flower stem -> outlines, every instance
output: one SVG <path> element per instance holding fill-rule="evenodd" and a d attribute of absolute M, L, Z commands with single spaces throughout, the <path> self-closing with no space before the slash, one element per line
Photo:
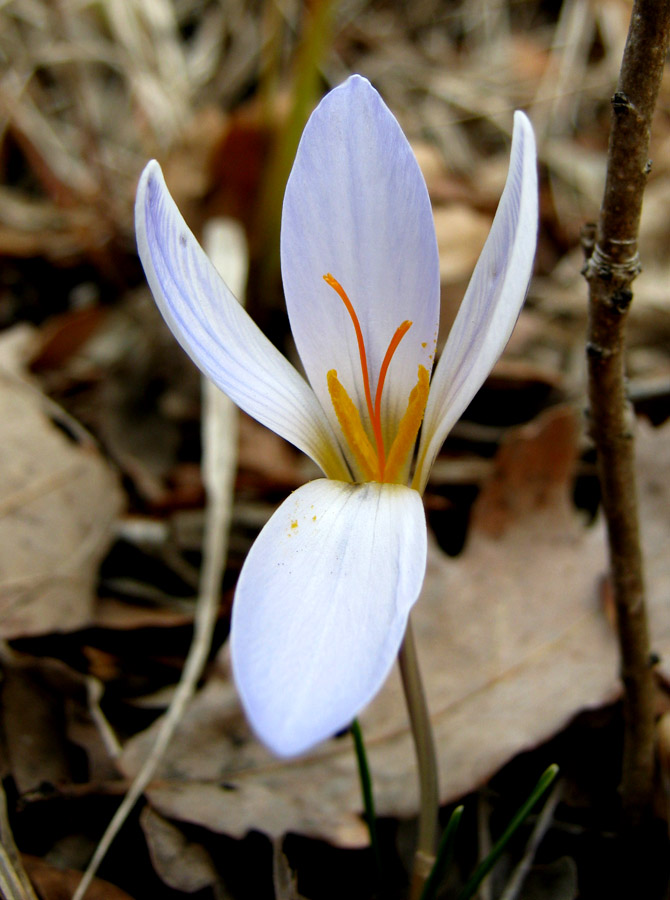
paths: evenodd
<path fill-rule="evenodd" d="M 419 775 L 420 805 L 417 847 L 415 852 L 409 900 L 418 900 L 435 861 L 439 800 L 437 764 L 431 725 L 419 668 L 411 621 L 408 620 L 405 636 L 399 652 L 399 663 L 402 681 L 415 747 Z"/>
<path fill-rule="evenodd" d="M 383 869 L 377 831 L 377 824 L 371 776 L 361 728 L 358 720 L 354 719 L 351 726 L 351 731 L 354 743 L 357 761 L 366 821 L 370 838 L 370 842 L 380 883 L 383 875 Z"/>
<path fill-rule="evenodd" d="M 420 900 L 434 900 L 443 879 L 453 859 L 455 847 L 455 841 L 456 835 L 465 806 L 460 805 L 454 809 L 439 844 L 436 861 L 431 873 L 423 889 Z"/>

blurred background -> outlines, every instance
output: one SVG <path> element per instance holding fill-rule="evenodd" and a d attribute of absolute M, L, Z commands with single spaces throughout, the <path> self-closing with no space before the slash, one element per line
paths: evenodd
<path fill-rule="evenodd" d="M 153 304 L 134 247 L 133 202 L 139 172 L 155 156 L 184 217 L 198 236 L 210 219 L 230 218 L 241 226 L 250 258 L 246 307 L 270 338 L 296 363 L 282 297 L 278 244 L 283 191 L 303 126 L 320 97 L 355 71 L 370 79 L 400 122 L 422 166 L 432 201 L 439 244 L 443 342 L 489 229 L 506 176 L 514 109 L 525 109 L 537 133 L 541 186 L 540 240 L 528 300 L 508 349 L 438 458 L 425 498 L 433 545 L 426 592 L 441 598 L 424 624 L 444 637 L 426 664 L 429 692 L 441 714 L 465 703 L 470 744 L 459 756 L 444 737 L 445 804 L 476 791 L 493 775 L 493 785 L 474 795 L 465 869 L 500 802 L 555 759 L 565 767 L 562 820 L 544 861 L 550 874 L 518 897 L 599 897 L 608 853 L 608 817 L 615 808 L 620 728 L 616 666 L 593 454 L 584 422 L 586 295 L 579 231 L 597 218 L 604 181 L 610 110 L 631 11 L 630 0 L 311 0 L 0 0 L 0 593 L 2 770 L 12 828 L 46 899 L 72 894 L 50 866 L 82 869 L 137 765 L 121 745 L 145 732 L 167 707 L 191 638 L 203 526 L 199 375 L 168 333 Z M 102 873 L 134 897 L 272 897 L 272 843 L 287 829 L 294 834 L 283 847 L 306 898 L 374 896 L 355 791 L 342 791 L 332 768 L 313 782 L 297 767 L 267 776 L 267 760 L 255 752 L 231 691 L 224 649 L 233 590 L 242 561 L 260 527 L 287 493 L 317 473 L 296 451 L 243 415 L 239 419 L 235 489 L 221 608 L 207 678 L 223 692 L 201 706 L 190 733 L 208 736 L 201 758 L 181 745 L 164 777 L 171 783 L 206 785 L 242 799 L 227 821 L 196 793 L 184 805 L 156 794 L 135 814 Z M 644 426 L 644 497 L 656 648 L 670 647 L 667 491 L 670 438 L 662 426 L 670 414 L 670 80 L 664 79 L 656 112 L 640 245 L 644 271 L 636 282 L 628 345 L 629 393 Z M 368 726 L 379 744 L 378 773 L 393 896 L 402 896 L 415 800 L 412 753 L 406 744 L 404 777 L 381 751 L 404 714 L 381 705 Z M 443 609 L 448 579 L 470 601 L 453 620 Z M 503 596 L 509 607 L 481 623 L 481 609 Z M 532 654 L 551 643 L 557 658 L 537 668 Z M 573 647 L 559 628 L 587 623 Z M 298 897 L 276 872 L 276 896 Z M 239 772 L 251 773 L 252 796 L 240 792 Z M 515 688 L 505 699 L 487 691 L 503 682 Z M 456 674 L 446 687 L 438 673 L 450 665 Z M 479 583 L 483 571 L 500 575 L 500 583 Z M 490 706 L 468 705 L 477 692 Z"/>

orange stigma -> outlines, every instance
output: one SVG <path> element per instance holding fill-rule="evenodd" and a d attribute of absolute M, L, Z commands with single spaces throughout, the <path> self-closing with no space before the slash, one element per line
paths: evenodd
<path fill-rule="evenodd" d="M 384 384 L 391 361 L 401 341 L 412 325 L 411 321 L 406 320 L 399 325 L 391 339 L 380 368 L 374 400 L 372 396 L 366 347 L 360 323 L 352 303 L 339 282 L 330 273 L 323 276 L 327 284 L 334 289 L 342 300 L 352 321 L 358 346 L 367 409 L 376 447 L 372 448 L 365 434 L 359 417 L 353 413 L 353 405 L 344 389 L 337 380 L 337 374 L 333 369 L 328 374 L 329 391 L 337 415 L 348 443 L 367 478 L 372 474 L 376 476 L 370 480 L 388 481 L 396 479 L 401 465 L 394 460 L 391 473 L 386 471 L 386 451 L 384 446 L 381 419 L 381 403 Z M 426 396 L 423 400 L 416 429 L 417 434 L 423 414 L 427 393 L 428 381 L 420 379 L 424 383 Z M 377 472 L 371 471 L 371 455 L 377 456 Z M 364 447 L 367 442 L 369 449 Z M 417 418 L 414 413 L 412 419 Z"/>

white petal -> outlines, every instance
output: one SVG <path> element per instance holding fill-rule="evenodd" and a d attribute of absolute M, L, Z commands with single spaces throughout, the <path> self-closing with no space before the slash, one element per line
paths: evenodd
<path fill-rule="evenodd" d="M 434 459 L 446 436 L 483 383 L 508 341 L 524 301 L 531 274 L 536 245 L 538 221 L 538 192 L 535 142 L 531 124 L 523 113 L 516 111 L 509 172 L 504 191 L 489 235 L 472 277 L 433 377 L 425 415 L 414 486 L 422 493 Z"/>
<path fill-rule="evenodd" d="M 320 480 L 302 486 L 283 503 L 263 529 L 245 561 L 236 589 L 231 628 L 231 648 L 234 677 L 249 720 L 261 740 L 278 756 L 297 755 L 346 726 L 381 687 L 393 663 L 403 637 L 410 608 L 419 594 L 426 565 L 426 528 L 420 494 L 404 486 L 375 484 L 356 485 Z"/>
<path fill-rule="evenodd" d="M 382 361 L 395 330 L 406 320 L 414 322 L 393 358 L 383 395 L 382 416 L 388 441 L 406 408 L 409 392 L 416 385 L 418 364 L 432 368 L 439 315 L 439 267 L 435 232 L 427 188 L 413 153 L 399 125 L 372 86 L 365 79 L 355 75 L 325 97 L 307 122 L 285 193 L 281 235 L 281 262 L 287 305 L 297 348 L 311 384 L 334 423 L 325 372 L 336 368 L 340 380 L 360 410 L 366 411 L 359 354 L 352 322 L 337 294 L 322 279 L 330 272 L 343 286 L 358 314 L 367 349 L 373 398 Z"/>
<path fill-rule="evenodd" d="M 166 322 L 181 345 L 201 370 L 241 408 L 309 455 L 330 477 L 347 478 L 347 472 L 331 428 L 313 392 L 299 374 L 263 334 L 240 305 L 220 277 L 184 221 L 168 191 L 159 164 L 153 160 L 146 167 L 139 181 L 135 211 L 138 251 L 154 298 Z"/>

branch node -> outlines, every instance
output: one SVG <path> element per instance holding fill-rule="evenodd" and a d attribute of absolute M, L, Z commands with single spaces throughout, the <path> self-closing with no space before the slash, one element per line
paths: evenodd
<path fill-rule="evenodd" d="M 584 275 L 587 280 L 599 280 L 606 283 L 613 282 L 628 286 L 642 271 L 640 258 L 637 251 L 632 255 L 619 262 L 601 248 L 600 244 L 596 244 L 591 255 L 584 268 Z M 634 247 L 637 242 L 633 239 L 628 240 L 609 240 L 608 243 L 613 245 Z M 625 311 L 630 304 L 630 295 L 625 303 L 625 309 L 619 311 Z"/>
<path fill-rule="evenodd" d="M 622 315 L 627 313 L 633 298 L 633 292 L 628 288 L 622 288 L 615 291 L 608 300 L 611 307 L 614 311 Z"/>
<path fill-rule="evenodd" d="M 605 347 L 590 341 L 586 345 L 586 352 L 588 357 L 594 360 L 601 360 L 610 358 L 614 352 L 611 348 Z"/>
<path fill-rule="evenodd" d="M 639 118 L 640 114 L 636 106 L 630 99 L 627 93 L 623 91 L 616 91 L 611 100 L 612 109 L 615 114 L 620 114 L 631 113 Z"/>
<path fill-rule="evenodd" d="M 580 242 L 586 263 L 590 259 L 596 244 L 597 228 L 597 224 L 593 222 L 587 222 L 582 225 L 580 232 Z M 586 266 L 585 264 L 582 274 L 585 274 Z"/>

